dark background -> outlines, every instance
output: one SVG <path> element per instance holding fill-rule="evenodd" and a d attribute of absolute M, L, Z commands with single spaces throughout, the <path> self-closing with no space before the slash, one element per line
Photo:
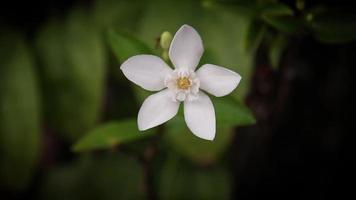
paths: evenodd
<path fill-rule="evenodd" d="M 356 49 L 354 44 L 340 45 L 324 45 L 316 42 L 311 38 L 303 38 L 296 41 L 293 47 L 288 50 L 284 58 L 281 71 L 276 73 L 271 72 L 265 64 L 261 63 L 256 68 L 252 93 L 249 97 L 248 101 L 252 108 L 259 111 L 260 122 L 254 127 L 243 129 L 243 133 L 236 136 L 236 152 L 247 152 L 242 156 L 232 155 L 237 169 L 236 178 L 236 199 L 241 198 L 245 199 L 266 197 L 294 199 L 338 199 L 348 198 L 353 191 L 352 170 L 354 146 L 351 133 L 353 105 L 352 90 L 354 61 L 352 57 Z M 268 92 L 263 88 L 268 87 Z"/>

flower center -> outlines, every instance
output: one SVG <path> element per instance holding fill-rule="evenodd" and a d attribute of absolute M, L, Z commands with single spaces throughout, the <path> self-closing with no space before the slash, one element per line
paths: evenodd
<path fill-rule="evenodd" d="M 200 82 L 194 71 L 190 70 L 182 69 L 175 69 L 174 71 L 166 76 L 164 81 L 165 85 L 171 92 L 173 101 L 192 101 L 198 99 L 198 95 L 200 84 Z"/>
<path fill-rule="evenodd" d="M 183 89 L 184 90 L 188 89 L 191 85 L 191 83 L 188 77 L 179 77 L 177 80 L 177 85 L 179 89 Z"/>

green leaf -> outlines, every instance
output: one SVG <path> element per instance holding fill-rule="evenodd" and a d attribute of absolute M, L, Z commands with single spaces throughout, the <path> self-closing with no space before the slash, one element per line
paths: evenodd
<path fill-rule="evenodd" d="M 237 90 L 233 91 L 232 96 L 242 99 L 248 94 L 251 75 L 253 70 L 253 62 L 252 62 L 255 52 L 250 49 L 246 48 L 249 44 L 248 38 L 250 37 L 249 30 L 253 23 L 253 17 L 249 11 L 228 9 L 216 8 L 218 9 L 211 8 L 213 9 L 204 9 L 202 10 L 196 27 L 199 33 L 201 34 L 204 46 L 209 52 L 212 55 L 213 59 L 206 59 L 206 62 L 229 68 L 238 73 L 243 77 L 241 82 Z M 197 12 L 196 10 L 191 12 Z M 206 64 L 201 62 L 200 64 Z"/>
<path fill-rule="evenodd" d="M 144 43 L 138 39 L 129 34 L 127 34 L 120 32 L 112 30 L 111 29 L 108 33 L 108 38 L 109 44 L 116 57 L 119 61 L 121 63 L 130 57 L 133 56 L 140 54 L 153 54 L 151 49 Z"/>
<path fill-rule="evenodd" d="M 100 30 L 94 24 L 86 11 L 74 9 L 69 14 L 65 20 L 57 20 L 53 19 L 46 24 L 38 33 L 37 43 L 38 57 L 41 64 L 42 84 L 44 91 L 45 108 L 46 114 L 45 118 L 48 122 L 51 128 L 55 129 L 58 134 L 70 141 L 76 140 L 85 132 L 94 126 L 97 122 L 102 104 L 103 90 L 105 81 L 106 67 L 106 51 Z"/>
<path fill-rule="evenodd" d="M 132 56 L 138 55 L 141 54 L 153 54 L 153 51 L 143 42 L 135 37 L 131 35 L 116 31 L 112 30 L 110 30 L 107 35 L 108 41 L 109 44 L 114 54 L 120 63 L 124 62 L 127 59 Z M 150 93 L 144 90 L 138 86 L 133 84 L 130 86 L 132 87 L 137 99 L 141 102 L 147 97 Z M 121 74 L 120 78 L 124 79 L 123 75 Z"/>
<path fill-rule="evenodd" d="M 348 10 L 336 10 L 320 9 L 322 10 L 317 10 L 313 12 L 308 13 L 306 21 L 309 28 L 316 39 L 322 42 L 329 43 L 344 43 L 354 41 L 356 40 L 356 13 Z"/>
<path fill-rule="evenodd" d="M 254 20 L 251 24 L 248 30 L 248 35 L 246 41 L 246 47 L 245 47 L 247 52 L 255 53 L 257 50 L 260 44 L 261 43 L 266 31 L 266 26 L 262 23 L 257 20 Z"/>
<path fill-rule="evenodd" d="M 213 199 L 230 199 L 231 189 L 231 176 L 226 168 L 219 166 L 202 167 L 194 166 L 183 159 L 179 158 L 174 155 L 172 155 L 163 166 L 158 181 L 158 193 L 160 199 L 204 199 L 208 200 Z"/>
<path fill-rule="evenodd" d="M 191 133 L 184 122 L 184 118 L 180 116 L 176 116 L 175 118 L 168 122 L 166 131 L 168 132 L 164 137 L 165 140 L 171 148 L 179 154 L 188 159 L 196 163 L 203 164 L 207 164 L 214 163 L 224 152 L 228 147 L 230 143 L 233 134 L 233 130 L 230 128 L 217 128 L 215 139 L 212 141 L 210 141 L 199 138 Z"/>
<path fill-rule="evenodd" d="M 255 123 L 256 121 L 250 109 L 243 104 L 241 100 L 237 100 L 232 98 L 227 97 L 223 97 L 221 98 L 215 98 L 212 100 L 215 108 L 216 118 L 217 122 L 217 126 L 224 127 L 238 126 L 247 125 L 251 125 Z"/>
<path fill-rule="evenodd" d="M 25 189 L 28 184 L 31 180 L 39 161 L 41 144 L 40 100 L 39 95 L 38 81 L 36 71 L 30 50 L 26 44 L 24 38 L 19 33 L 8 31 L 0 34 L 0 131 L 0 183 L 1 187 L 11 190 L 20 190 Z"/>
<path fill-rule="evenodd" d="M 294 14 L 293 10 L 286 5 L 281 3 L 272 3 L 274 4 L 270 4 L 264 5 L 261 11 L 261 14 L 264 16 L 284 16 L 288 15 L 290 16 L 294 15 Z"/>
<path fill-rule="evenodd" d="M 106 200 L 127 199 L 144 199 L 145 195 L 142 191 L 142 169 L 138 162 L 132 157 L 116 152 L 113 154 L 102 154 L 99 156 L 86 155 L 81 157 L 73 162 L 66 162 L 66 165 L 62 164 L 57 165 L 49 169 L 43 181 L 42 186 L 40 189 L 40 197 L 45 200 L 49 199 L 56 200 L 72 200 L 85 199 L 89 200 L 94 199 Z"/>
<path fill-rule="evenodd" d="M 101 149 L 107 149 L 117 145 L 130 142 L 144 138 L 150 136 L 153 131 L 149 130 L 145 132 L 140 132 L 137 127 L 137 123 L 136 120 L 127 120 L 123 121 L 115 122 L 110 122 L 102 125 L 94 129 L 87 134 L 82 138 L 73 146 L 73 150 L 76 152 L 91 151 Z"/>
<path fill-rule="evenodd" d="M 197 1 L 184 0 L 176 1 L 154 0 L 150 0 L 146 7 L 146 9 L 141 18 L 140 24 L 142 25 L 138 28 L 139 38 L 151 47 L 155 46 L 157 41 L 155 40 L 165 31 L 171 32 L 173 34 L 177 31 L 180 26 L 186 23 L 191 25 L 195 25 L 197 20 L 201 17 L 199 7 L 200 3 L 201 2 Z"/>
<path fill-rule="evenodd" d="M 194 162 L 206 164 L 216 162 L 228 147 L 234 132 L 233 129 L 235 126 L 255 124 L 255 119 L 250 110 L 239 101 L 239 100 L 223 98 L 214 98 L 213 103 L 215 108 L 217 128 L 215 139 L 211 141 L 204 140 L 192 134 L 187 127 L 184 120 L 183 113 L 180 112 L 178 115 L 167 123 L 167 133 L 164 137 L 171 147 L 178 153 Z"/>
<path fill-rule="evenodd" d="M 287 16 L 285 17 L 278 17 L 264 16 L 263 19 L 266 23 L 280 31 L 285 33 L 292 34 L 296 32 L 298 30 L 302 28 L 303 24 L 304 23 L 300 20 L 292 17 Z"/>
<path fill-rule="evenodd" d="M 120 27 L 121 30 L 129 30 L 131 31 L 137 29 L 137 26 L 146 5 L 146 0 L 132 0 L 128 1 L 124 0 L 102 0 L 98 1 L 94 1 L 93 10 L 93 17 L 96 23 L 105 30 L 112 27 Z"/>
<path fill-rule="evenodd" d="M 272 68 L 276 70 L 279 67 L 281 58 L 284 52 L 284 51 L 288 44 L 288 39 L 287 37 L 283 35 L 276 36 L 278 37 L 273 38 L 270 44 L 268 55 L 269 55 L 270 65 L 271 63 Z"/>
<path fill-rule="evenodd" d="M 265 6 L 261 9 L 261 19 L 267 23 L 269 25 L 275 28 L 280 31 L 287 33 L 293 33 L 295 32 L 303 26 L 303 21 L 295 17 L 294 18 L 294 13 L 292 9 L 285 5 L 280 3 L 277 3 L 273 4 L 269 4 Z"/>

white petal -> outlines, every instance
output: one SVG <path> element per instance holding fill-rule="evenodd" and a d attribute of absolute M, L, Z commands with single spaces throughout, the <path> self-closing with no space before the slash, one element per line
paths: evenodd
<path fill-rule="evenodd" d="M 221 67 L 216 65 L 208 64 L 204 64 L 196 73 L 200 81 L 200 88 L 206 91 L 215 96 L 219 97 L 224 96 L 230 93 L 236 88 L 239 83 L 241 79 L 240 75 L 226 68 Z"/>
<path fill-rule="evenodd" d="M 213 140 L 215 136 L 216 128 L 215 111 L 212 103 L 210 99 L 207 95 L 202 92 L 199 92 L 199 98 L 193 101 L 184 101 L 184 114 L 185 120 L 189 129 L 191 130 L 193 134 L 201 138 L 208 140 Z"/>
<path fill-rule="evenodd" d="M 139 111 L 138 116 L 138 124 L 139 130 L 146 130 L 153 127 L 160 125 L 174 117 L 177 113 L 179 108 L 179 102 L 176 102 L 172 100 L 171 92 L 167 89 L 164 90 L 159 92 L 155 94 L 149 96 L 143 103 Z"/>
<path fill-rule="evenodd" d="M 204 51 L 202 41 L 200 36 L 194 28 L 188 25 L 183 25 L 177 32 L 174 37 L 171 44 L 169 51 L 169 56 L 171 61 L 176 68 L 185 68 L 194 70 L 199 63 L 201 57 Z"/>
<path fill-rule="evenodd" d="M 158 91 L 165 88 L 164 81 L 165 77 L 173 71 L 163 60 L 156 56 L 150 55 L 137 55 L 130 58 L 123 63 L 120 68 L 123 72 L 126 77 L 131 81 L 145 89 L 151 91 Z"/>

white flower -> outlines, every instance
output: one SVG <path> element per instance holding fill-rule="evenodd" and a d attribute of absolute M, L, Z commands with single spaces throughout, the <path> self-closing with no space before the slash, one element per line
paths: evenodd
<path fill-rule="evenodd" d="M 175 68 L 173 71 L 163 60 L 156 56 L 152 55 L 140 55 L 134 56 L 125 61 L 120 67 L 126 77 L 133 82 L 145 89 L 151 91 L 160 91 L 157 93 L 149 96 L 143 103 L 138 114 L 138 128 L 142 131 L 160 125 L 174 117 L 178 112 L 180 103 L 184 101 L 184 116 L 188 127 L 194 135 L 207 140 L 214 140 L 216 129 L 216 123 L 214 107 L 210 99 L 202 90 L 218 97 L 224 96 L 230 93 L 236 88 L 239 83 L 241 78 L 239 74 L 225 68 L 211 64 L 205 64 L 195 72 L 194 72 L 199 62 L 204 50 L 201 38 L 195 29 L 188 25 L 183 25 L 177 32 L 174 37 L 170 46 L 169 53 L 169 57 Z"/>

